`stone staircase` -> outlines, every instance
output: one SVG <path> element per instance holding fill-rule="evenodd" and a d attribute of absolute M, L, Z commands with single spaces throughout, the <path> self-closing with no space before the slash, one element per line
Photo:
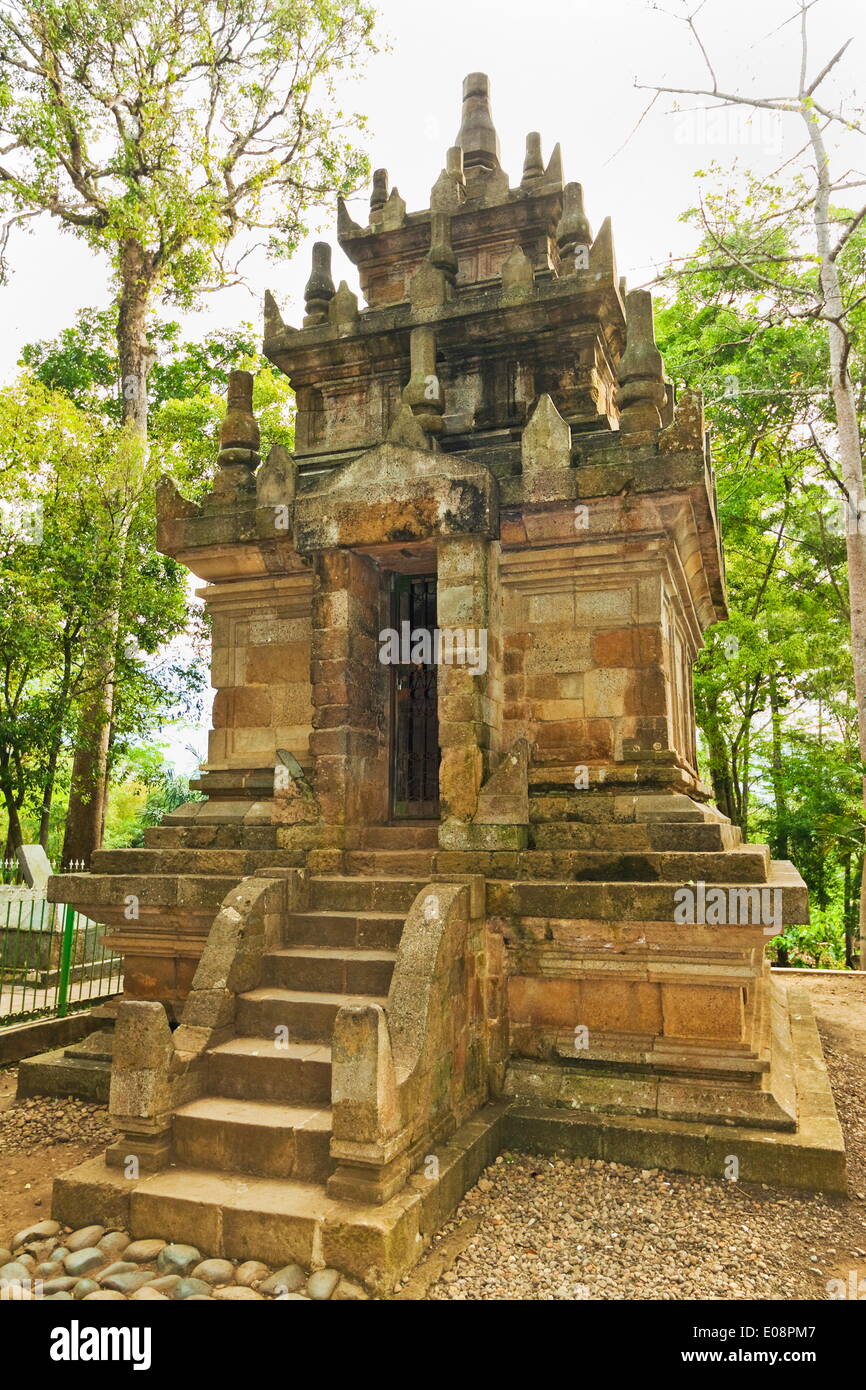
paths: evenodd
<path fill-rule="evenodd" d="M 428 879 L 436 832 L 405 834 L 401 827 L 384 827 L 375 838 L 386 846 L 348 855 L 351 871 L 347 875 L 311 878 L 309 910 L 287 915 L 282 945 L 265 953 L 261 985 L 239 996 L 234 1037 L 207 1053 L 207 1094 L 178 1109 L 173 1118 L 174 1161 L 184 1167 L 246 1174 L 323 1185 L 335 1166 L 328 1153 L 331 1136 L 331 1042 L 336 1015 L 343 1005 L 385 1004 L 407 910 Z M 416 848 L 426 839 L 428 849 Z"/>

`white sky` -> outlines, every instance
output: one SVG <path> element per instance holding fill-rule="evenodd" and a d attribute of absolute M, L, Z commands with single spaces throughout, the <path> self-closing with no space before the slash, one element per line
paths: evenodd
<path fill-rule="evenodd" d="M 634 83 L 707 86 L 707 71 L 680 15 L 701 8 L 699 24 L 722 88 L 765 95 L 788 94 L 798 81 L 799 27 L 789 22 L 797 0 L 664 0 L 666 8 L 641 0 L 379 0 L 380 34 L 391 42 L 344 92 L 344 107 L 362 111 L 370 118 L 366 141 L 373 168 L 385 165 L 411 211 L 429 206 L 429 193 L 459 126 L 463 76 L 478 69 L 491 75 L 493 114 L 512 187 L 520 181 L 526 132 L 541 131 L 545 161 L 557 140 L 562 144 L 565 178 L 583 183 L 587 212 L 594 230 L 611 214 L 620 272 L 635 286 L 651 278 L 655 266 L 690 249 L 695 236 L 677 217 L 696 200 L 695 171 L 714 162 L 768 174 L 803 142 L 797 119 L 757 119 L 675 115 L 671 98 L 661 97 L 636 133 L 631 134 L 650 96 Z M 0 381 L 11 378 L 23 344 L 53 335 L 72 322 L 80 307 L 108 304 L 112 295 L 105 266 L 79 241 L 42 220 L 9 248 L 15 274 L 0 292 Z M 249 289 L 235 288 L 207 298 L 205 310 L 184 320 L 191 336 L 244 320 L 260 321 L 263 288 L 271 288 L 288 322 L 300 326 L 310 253 L 305 247 L 290 265 L 248 261 Z M 855 40 L 841 64 L 839 84 L 827 83 L 825 95 L 862 99 L 866 10 L 862 0 L 824 0 L 812 11 L 810 72 L 814 75 L 849 36 Z M 354 269 L 336 248 L 334 210 L 323 212 L 318 232 L 334 245 L 334 276 L 358 288 Z M 357 221 L 367 223 L 367 191 L 349 206 Z M 181 766 L 191 761 L 181 750 L 189 731 L 170 741 Z"/>
<path fill-rule="evenodd" d="M 705 85 L 706 71 L 684 24 L 672 16 L 686 12 L 682 0 L 666 0 L 667 12 L 642 0 L 379 0 L 380 32 L 390 37 L 390 48 L 370 61 L 363 77 L 346 85 L 345 105 L 369 115 L 367 143 L 373 167 L 384 165 L 412 211 L 429 205 L 429 192 L 459 127 L 462 78 L 478 69 L 491 76 L 493 113 L 512 186 L 519 183 L 527 131 L 541 131 L 545 160 L 558 139 L 562 145 L 566 179 L 582 181 L 593 230 L 611 214 L 620 270 L 634 286 L 649 278 L 655 265 L 691 247 L 692 234 L 676 220 L 695 199 L 695 171 L 713 161 L 768 172 L 779 162 L 779 139 L 787 155 L 801 135 L 796 117 L 780 129 L 771 116 L 748 128 L 740 122 L 670 114 L 672 101 L 662 97 L 639 130 L 628 139 L 649 97 L 634 82 Z M 105 266 L 83 244 L 41 218 L 34 233 L 21 233 L 10 250 L 15 273 L 0 295 L 4 331 L 0 345 L 0 381 L 10 378 L 24 343 L 57 334 L 83 306 L 108 304 L 111 294 Z M 791 90 L 800 65 L 797 25 L 778 28 L 792 13 L 796 0 L 704 0 L 700 22 L 722 85 L 774 95 Z M 291 265 L 249 261 L 250 290 L 237 287 L 207 298 L 205 311 L 186 320 L 191 334 L 244 319 L 259 322 L 262 290 L 271 287 L 288 321 L 299 325 L 310 256 L 305 248 Z M 843 60 L 842 90 L 851 93 L 863 68 L 866 9 L 861 0 L 823 0 L 813 12 L 813 73 L 852 34 L 856 40 Z M 335 244 L 334 273 L 357 289 L 356 273 L 337 249 L 333 210 L 322 213 L 320 233 Z M 366 223 L 366 193 L 351 204 L 355 219 Z"/>

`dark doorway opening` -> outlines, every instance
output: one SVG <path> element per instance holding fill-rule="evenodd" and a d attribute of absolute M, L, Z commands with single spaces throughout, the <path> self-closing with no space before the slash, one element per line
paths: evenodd
<path fill-rule="evenodd" d="M 439 814 L 439 759 L 437 689 L 437 667 L 434 661 L 422 659 L 432 654 L 436 619 L 436 575 L 394 575 L 392 593 L 392 625 L 400 639 L 400 661 L 391 668 L 392 743 L 391 810 L 394 819 L 437 819 Z M 425 644 L 420 634 L 430 634 Z"/>

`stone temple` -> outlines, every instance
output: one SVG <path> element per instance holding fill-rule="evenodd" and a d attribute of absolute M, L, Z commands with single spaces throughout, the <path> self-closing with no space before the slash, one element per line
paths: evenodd
<path fill-rule="evenodd" d="M 539 135 L 531 133 L 518 186 L 503 171 L 483 73 L 464 81 L 462 125 L 423 211 L 411 213 L 383 169 L 375 172 L 367 227 L 339 206 L 338 243 L 358 271 L 361 295 L 332 281 L 329 246 L 316 244 L 301 328 L 288 325 L 266 297 L 263 350 L 297 393 L 296 448 L 260 459 L 249 375 L 233 374 L 213 491 L 197 506 L 162 484 L 158 543 L 200 578 L 213 625 L 213 727 L 197 800 L 147 833 L 147 849 L 99 852 L 89 873 L 52 880 L 52 893 L 100 921 L 125 959 L 125 994 L 116 1007 L 110 1099 L 119 1142 L 55 1184 L 55 1215 L 74 1225 L 97 1219 L 235 1256 L 335 1266 L 376 1294 L 393 1288 L 483 1169 L 504 1146 L 706 1173 L 808 1188 L 845 1189 L 844 1150 L 806 994 L 770 975 L 763 948 L 782 923 L 807 921 L 807 890 L 791 863 L 773 862 L 713 808 L 697 767 L 691 668 L 706 629 L 725 615 L 725 585 L 713 477 L 699 395 L 671 388 L 654 340 L 651 296 L 618 278 L 610 221 L 591 231 L 579 183 L 564 183 L 558 145 L 545 162 Z"/>

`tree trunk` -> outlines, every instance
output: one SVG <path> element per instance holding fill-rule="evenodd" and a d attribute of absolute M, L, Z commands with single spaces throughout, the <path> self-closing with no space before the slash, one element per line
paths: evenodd
<path fill-rule="evenodd" d="M 771 769 L 776 815 L 776 828 L 774 836 L 774 858 L 786 861 L 789 855 L 788 840 L 788 811 L 783 768 L 781 706 L 779 701 L 776 675 L 770 676 L 769 695 L 771 710 L 772 750 L 772 762 Z"/>
<path fill-rule="evenodd" d="M 801 109 L 815 157 L 817 184 L 814 208 L 814 226 L 819 257 L 824 316 L 827 320 L 832 393 L 834 401 L 841 473 L 846 496 L 847 523 L 846 528 L 852 657 L 861 762 L 866 762 L 866 535 L 862 529 L 866 524 L 866 508 L 859 426 L 854 390 L 848 367 L 849 343 L 843 324 L 846 312 L 837 265 L 831 246 L 831 189 L 828 157 L 817 113 L 811 104 L 804 102 Z M 860 968 L 866 968 L 866 896 L 860 887 Z M 863 778 L 863 797 L 866 804 L 866 782 Z"/>
<path fill-rule="evenodd" d="M 701 728 L 707 740 L 709 760 L 710 777 L 716 802 L 719 810 L 731 820 L 735 820 L 733 789 L 728 750 L 720 724 L 715 702 L 707 705 L 707 715 Z"/>
<path fill-rule="evenodd" d="M 102 843 L 107 795 L 109 741 L 113 713 L 117 650 L 121 635 L 122 581 L 127 536 L 138 486 L 126 486 L 127 500 L 118 499 L 122 510 L 117 535 L 117 579 L 108 608 L 99 617 L 100 637 L 107 640 L 104 657 L 94 662 L 89 681 L 92 692 L 82 714 L 79 742 L 75 753 L 63 848 L 63 862 L 80 859 L 89 864 L 92 854 Z M 154 257 L 131 238 L 122 245 L 119 261 L 120 292 L 118 302 L 117 343 L 121 377 L 122 419 L 129 432 L 140 445 L 143 463 L 147 439 L 147 378 L 155 358 L 146 336 L 147 316 L 154 279 Z"/>

